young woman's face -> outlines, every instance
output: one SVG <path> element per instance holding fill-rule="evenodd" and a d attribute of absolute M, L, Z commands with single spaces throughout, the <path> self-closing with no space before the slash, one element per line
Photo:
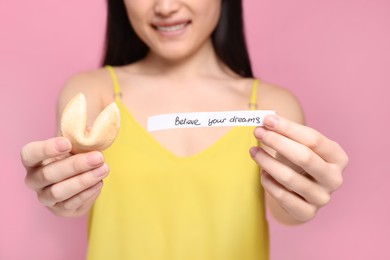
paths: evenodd
<path fill-rule="evenodd" d="M 173 60 L 184 58 L 194 53 L 206 42 L 210 39 L 210 36 L 218 22 L 221 8 L 221 0 L 126 0 L 124 1 L 129 19 L 132 26 L 137 34 L 153 53 L 164 58 Z"/>

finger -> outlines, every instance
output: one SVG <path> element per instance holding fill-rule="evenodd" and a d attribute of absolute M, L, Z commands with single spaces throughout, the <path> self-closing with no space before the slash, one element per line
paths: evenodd
<path fill-rule="evenodd" d="M 83 191 L 64 201 L 60 202 L 55 205 L 55 207 L 68 211 L 70 210 L 72 211 L 81 210 L 86 207 L 90 206 L 96 198 L 97 196 L 100 192 L 103 185 L 103 181 L 99 181 L 98 183 L 91 187 Z"/>
<path fill-rule="evenodd" d="M 315 206 L 310 204 L 292 192 L 287 190 L 282 186 L 267 173 L 263 171 L 262 173 L 261 180 L 262 185 L 269 196 L 277 202 L 285 211 L 296 219 L 300 221 L 305 222 L 311 219 L 315 216 L 317 209 Z"/>
<path fill-rule="evenodd" d="M 348 160 L 346 154 L 337 143 L 327 138 L 314 129 L 308 127 L 291 121 L 281 117 L 277 115 L 268 115 L 264 120 L 264 125 L 266 129 L 271 130 L 297 142 L 302 144 L 312 150 L 327 162 L 339 164 L 345 167 Z"/>
<path fill-rule="evenodd" d="M 106 164 L 89 172 L 84 173 L 52 185 L 45 188 L 38 194 L 39 201 L 45 206 L 52 207 L 58 203 L 65 201 L 78 194 L 92 187 L 98 183 L 107 176 L 108 172 L 108 168 Z"/>
<path fill-rule="evenodd" d="M 289 166 L 282 162 L 281 162 L 270 155 L 265 151 L 263 149 L 259 148 L 257 152 L 254 156 L 254 160 L 260 165 L 263 170 L 269 174 L 269 175 L 286 189 L 298 194 L 308 202 L 311 204 L 322 207 L 329 202 L 330 198 L 329 192 L 319 185 L 312 180 L 301 174 Z"/>
<path fill-rule="evenodd" d="M 63 202 L 58 203 L 53 207 L 48 207 L 52 212 L 60 216 L 67 217 L 75 217 L 84 216 L 89 210 L 101 192 L 102 182 L 100 182 L 88 189 Z M 64 205 L 69 204 L 70 205 Z"/>
<path fill-rule="evenodd" d="M 66 138 L 62 137 L 52 138 L 47 140 L 41 141 L 31 142 L 27 144 L 22 148 L 21 153 L 21 158 L 23 165 L 27 168 L 32 168 L 37 166 L 41 164 L 45 160 L 51 158 L 60 156 L 70 152 L 71 148 L 71 143 Z"/>
<path fill-rule="evenodd" d="M 91 170 L 101 166 L 104 162 L 104 159 L 101 153 L 96 151 L 83 154 L 77 154 L 73 156 L 66 158 L 62 160 L 56 161 L 38 169 L 30 174 L 26 178 L 26 185 L 32 189 L 37 191 L 47 186 L 55 184 L 74 176 Z"/>
<path fill-rule="evenodd" d="M 260 141 L 265 145 L 275 150 L 289 161 L 294 164 L 301 168 L 306 172 L 312 176 L 315 180 L 327 187 L 332 187 L 340 182 L 339 177 L 339 171 L 337 169 L 337 174 L 329 174 L 334 171 L 335 166 L 325 161 L 318 155 L 313 151 L 304 145 L 275 132 L 267 130 L 263 128 L 257 128 L 256 131 L 257 136 L 260 136 Z"/>

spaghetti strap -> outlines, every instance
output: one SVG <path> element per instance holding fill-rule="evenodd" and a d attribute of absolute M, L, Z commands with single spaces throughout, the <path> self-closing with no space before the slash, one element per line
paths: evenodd
<path fill-rule="evenodd" d="M 254 79 L 254 80 L 251 91 L 249 106 L 250 110 L 256 110 L 257 108 L 257 91 L 259 83 L 259 81 L 258 79 Z"/>
<path fill-rule="evenodd" d="M 115 72 L 112 66 L 106 65 L 108 66 L 105 66 L 109 72 L 112 80 L 114 93 L 115 100 L 117 101 L 121 98 L 122 94 L 121 92 L 119 83 Z"/>

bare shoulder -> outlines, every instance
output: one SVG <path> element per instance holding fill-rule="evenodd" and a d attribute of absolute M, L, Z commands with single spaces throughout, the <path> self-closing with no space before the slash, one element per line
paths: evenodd
<path fill-rule="evenodd" d="M 270 109 L 275 110 L 277 114 L 281 116 L 301 124 L 305 124 L 304 113 L 302 107 L 295 95 L 290 91 L 282 87 L 267 83 L 262 82 L 259 86 L 258 97 L 258 103 L 261 109 Z"/>
<path fill-rule="evenodd" d="M 87 100 L 88 108 L 88 123 L 92 122 L 106 105 L 113 101 L 113 95 L 112 84 L 111 79 L 106 69 L 100 67 L 99 69 L 88 71 L 78 73 L 70 77 L 65 83 L 61 90 L 57 103 L 57 118 L 59 119 L 67 103 L 75 96 L 79 93 L 83 93 Z"/>

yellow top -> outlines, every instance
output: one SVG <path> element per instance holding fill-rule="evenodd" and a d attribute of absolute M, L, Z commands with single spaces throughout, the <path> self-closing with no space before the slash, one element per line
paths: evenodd
<path fill-rule="evenodd" d="M 268 259 L 268 227 L 265 216 L 263 191 L 260 184 L 259 168 L 250 157 L 249 148 L 258 144 L 253 135 L 253 127 L 234 127 L 221 138 L 208 148 L 192 156 L 186 157 L 177 157 L 158 143 L 133 117 L 120 100 L 120 89 L 113 69 L 108 67 L 113 79 L 116 102 L 121 112 L 121 128 L 114 144 L 104 152 L 105 159 L 111 170 L 105 181 L 102 191 L 90 214 L 89 225 L 89 239 L 88 260 L 124 260 L 128 259 L 141 260 L 255 260 Z M 255 95 L 258 82 L 254 81 L 252 95 Z M 250 99 L 252 109 L 256 98 Z"/>

